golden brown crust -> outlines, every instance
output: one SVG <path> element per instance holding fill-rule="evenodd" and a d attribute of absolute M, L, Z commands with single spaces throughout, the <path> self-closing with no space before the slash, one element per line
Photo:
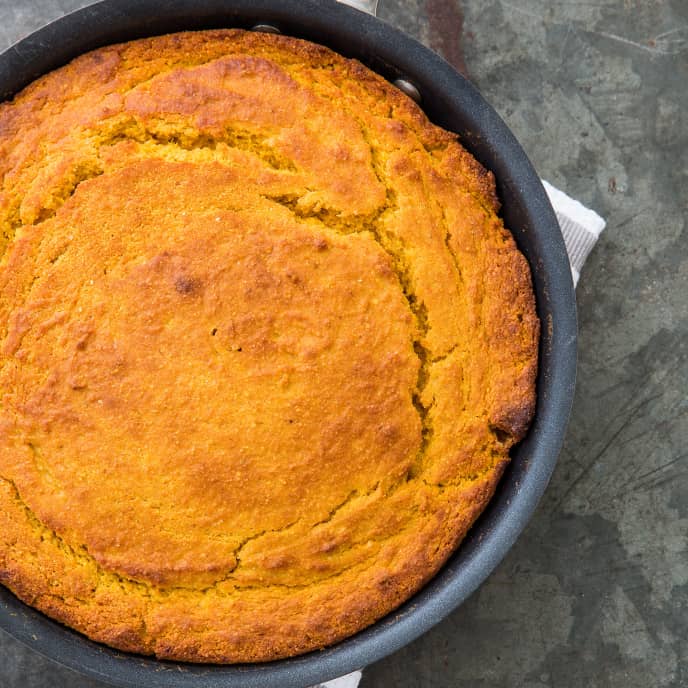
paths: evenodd
<path fill-rule="evenodd" d="M 320 46 L 285 37 L 229 30 L 164 36 L 98 50 L 39 80 L 0 111 L 0 580 L 26 602 L 97 640 L 128 651 L 199 662 L 264 661 L 317 649 L 352 634 L 394 609 L 436 573 L 489 500 L 507 463 L 509 448 L 524 435 L 533 412 L 539 329 L 528 266 L 499 219 L 493 178 L 447 133 L 429 123 L 417 106 L 378 76 Z"/>

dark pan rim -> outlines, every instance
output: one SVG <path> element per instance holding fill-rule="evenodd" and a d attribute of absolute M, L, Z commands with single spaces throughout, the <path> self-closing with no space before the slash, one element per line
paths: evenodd
<path fill-rule="evenodd" d="M 380 20 L 331 0 L 169 0 L 105 0 L 57 19 L 0 54 L 0 100 L 7 99 L 41 75 L 94 48 L 126 40 L 182 30 L 224 27 L 248 28 L 261 22 L 277 26 L 283 33 L 322 43 L 345 55 L 355 57 L 388 78 L 406 77 L 421 90 L 423 108 L 433 122 L 461 134 L 464 145 L 496 176 L 505 219 L 531 266 L 542 330 L 536 418 L 525 440 L 519 445 L 495 495 L 456 553 L 429 584 L 394 612 L 363 631 L 323 651 L 263 664 L 219 666 L 165 662 L 117 651 L 91 641 L 30 608 L 0 585 L 0 628 L 43 655 L 75 671 L 117 686 L 157 688 L 297 688 L 321 682 L 370 664 L 403 647 L 438 623 L 475 591 L 506 554 L 531 517 L 553 471 L 563 441 L 575 385 L 577 329 L 575 299 L 567 255 L 556 218 L 536 172 L 506 125 L 467 80 L 428 48 Z"/>

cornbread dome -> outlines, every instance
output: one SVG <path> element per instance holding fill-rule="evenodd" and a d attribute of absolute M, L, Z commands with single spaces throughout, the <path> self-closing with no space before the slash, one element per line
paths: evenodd
<path fill-rule="evenodd" d="M 509 448 L 524 435 L 534 410 L 539 329 L 528 266 L 499 217 L 494 180 L 449 133 L 431 124 L 416 105 L 375 73 L 320 46 L 283 36 L 225 30 L 156 37 L 97 50 L 40 79 L 0 110 L 0 580 L 23 601 L 111 647 L 170 659 L 222 663 L 270 660 L 320 648 L 361 630 L 401 604 L 437 572 L 488 502 L 509 459 Z"/>

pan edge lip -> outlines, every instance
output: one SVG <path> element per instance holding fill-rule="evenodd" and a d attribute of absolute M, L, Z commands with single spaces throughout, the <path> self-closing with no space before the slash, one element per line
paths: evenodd
<path fill-rule="evenodd" d="M 530 432 L 537 449 L 521 486 L 492 529 L 466 553 L 462 544 L 452 559 L 423 589 L 391 614 L 353 636 L 325 650 L 267 663 L 247 665 L 201 665 L 167 662 L 119 652 L 93 642 L 24 605 L 4 588 L 0 592 L 0 628 L 36 651 L 70 669 L 114 685 L 139 686 L 144 676 L 148 687 L 198 686 L 295 687 L 327 680 L 372 663 L 408 644 L 437 624 L 475 591 L 505 556 L 530 519 L 546 487 L 557 460 L 573 400 L 576 362 L 576 322 L 575 301 L 568 260 L 554 213 L 532 165 L 508 127 L 475 88 L 435 53 L 394 27 L 333 0 L 318 2 L 311 0 L 209 0 L 203 7 L 215 7 L 229 18 L 231 12 L 272 12 L 296 24 L 302 19 L 321 25 L 343 37 L 356 32 L 358 42 L 378 56 L 404 55 L 393 64 L 406 73 L 409 60 L 420 60 L 415 71 L 432 70 L 435 82 L 455 89 L 486 123 L 481 130 L 509 161 L 507 167 L 518 173 L 517 179 L 534 194 L 523 202 L 535 225 L 549 228 L 550 236 L 541 240 L 546 269 L 538 280 L 532 273 L 540 291 L 550 289 L 547 312 L 557 317 L 545 358 L 549 363 L 551 378 L 547 383 L 551 398 L 537 412 L 534 429 Z M 150 19 L 153 9 L 160 14 L 160 3 L 153 0 L 103 0 L 56 19 L 12 45 L 0 55 L 0 74 L 4 80 L 7 65 L 25 49 L 46 51 L 45 41 L 53 42 L 67 32 L 77 44 L 88 40 L 78 38 L 73 28 L 100 23 L 113 9 L 125 19 L 126 8 L 136 8 L 144 25 L 143 13 L 148 14 L 151 30 L 141 35 L 155 35 L 155 26 L 175 13 L 193 11 L 194 0 L 172 0 L 164 5 L 163 15 Z M 45 633 L 44 647 L 36 647 L 30 632 L 40 626 Z M 461 578 L 447 568 L 461 568 Z M 16 618 L 7 608 L 13 606 L 18 610 Z M 344 20 L 352 22 L 350 26 L 336 26 Z M 92 48 L 75 51 L 72 58 Z M 120 41 L 106 39 L 101 45 Z"/>

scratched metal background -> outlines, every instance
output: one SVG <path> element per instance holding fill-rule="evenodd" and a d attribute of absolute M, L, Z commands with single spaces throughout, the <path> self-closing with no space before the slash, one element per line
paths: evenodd
<path fill-rule="evenodd" d="M 688 100 L 688 2 L 684 0 L 510 0 L 381 0 L 380 15 L 441 53 L 474 81 L 515 132 L 543 176 L 602 213 L 610 224 L 584 270 L 578 291 L 581 333 L 579 383 L 568 439 L 553 481 L 531 525 L 497 571 L 468 602 L 426 636 L 365 672 L 361 688 L 682 688 L 688 686 Z M 60 669 L 0 633 L 0 688 L 101 688 L 101 684 Z M 89 3 L 82 0 L 0 0 L 0 48 L 62 13 Z"/>

